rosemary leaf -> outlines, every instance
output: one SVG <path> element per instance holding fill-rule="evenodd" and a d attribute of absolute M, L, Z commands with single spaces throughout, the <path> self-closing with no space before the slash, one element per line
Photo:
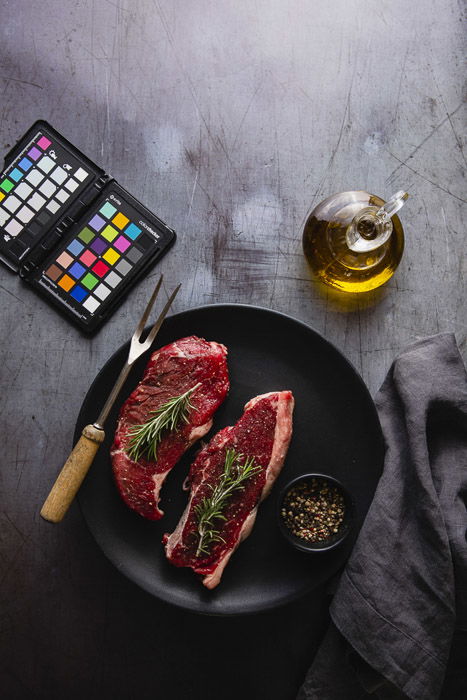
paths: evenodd
<path fill-rule="evenodd" d="M 244 482 L 261 471 L 262 467 L 255 464 L 255 457 L 249 457 L 244 460 L 243 455 L 238 453 L 233 448 L 226 452 L 224 468 L 219 481 L 216 486 L 210 485 L 211 495 L 205 497 L 195 506 L 194 510 L 197 521 L 199 537 L 196 556 L 202 554 L 209 555 L 209 545 L 215 542 L 225 542 L 216 526 L 215 521 L 226 521 L 227 519 L 223 513 L 224 506 L 233 493 L 244 488 Z"/>
<path fill-rule="evenodd" d="M 144 453 L 148 459 L 157 460 L 157 449 L 164 433 L 173 431 L 182 423 L 187 423 L 190 410 L 194 409 L 191 400 L 192 393 L 202 384 L 200 382 L 182 394 L 171 398 L 157 409 L 149 413 L 153 416 L 147 422 L 133 426 L 129 431 L 131 439 L 127 448 L 127 452 L 131 459 L 137 462 Z"/>

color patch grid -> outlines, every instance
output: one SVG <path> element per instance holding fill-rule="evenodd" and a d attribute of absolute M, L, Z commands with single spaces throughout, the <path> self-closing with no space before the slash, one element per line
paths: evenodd
<path fill-rule="evenodd" d="M 68 295 L 68 299 L 84 313 L 94 314 L 99 308 L 124 281 L 143 257 L 154 241 L 123 212 L 111 202 L 107 200 L 92 213 L 69 242 L 48 265 L 43 274 L 49 280 L 57 285 L 62 294 Z"/>
<path fill-rule="evenodd" d="M 0 232 L 5 242 L 15 246 L 18 256 L 27 250 L 34 240 L 61 210 L 65 210 L 73 193 L 88 181 L 90 173 L 81 166 L 79 162 L 58 143 L 54 143 L 45 135 L 39 133 L 0 177 Z"/>

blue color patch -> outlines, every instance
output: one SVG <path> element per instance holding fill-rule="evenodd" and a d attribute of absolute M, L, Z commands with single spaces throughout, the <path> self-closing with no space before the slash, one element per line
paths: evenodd
<path fill-rule="evenodd" d="M 80 302 L 86 297 L 88 293 L 81 287 L 78 285 L 71 290 L 70 295 L 76 300 Z"/>
<path fill-rule="evenodd" d="M 75 279 L 77 279 L 81 278 L 85 271 L 85 269 L 82 265 L 77 262 L 76 262 L 68 269 L 68 273 L 72 275 Z"/>
<path fill-rule="evenodd" d="M 78 256 L 84 248 L 84 247 L 79 241 L 75 239 L 68 245 L 67 250 L 71 253 L 76 256 Z"/>
<path fill-rule="evenodd" d="M 127 236 L 133 240 L 134 240 L 140 235 L 141 231 L 142 230 L 135 225 L 136 224 L 130 223 L 124 231 Z"/>
<path fill-rule="evenodd" d="M 23 177 L 23 173 L 16 168 L 14 168 L 9 174 L 8 176 L 16 182 L 17 182 Z"/>
<path fill-rule="evenodd" d="M 33 164 L 28 158 L 24 157 L 18 164 L 23 170 L 27 172 L 32 166 Z"/>

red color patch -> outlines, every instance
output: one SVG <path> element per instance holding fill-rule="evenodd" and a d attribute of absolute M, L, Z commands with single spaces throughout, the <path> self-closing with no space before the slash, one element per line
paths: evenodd
<path fill-rule="evenodd" d="M 110 268 L 101 260 L 100 260 L 93 266 L 92 271 L 100 277 L 102 278 L 107 272 Z"/>

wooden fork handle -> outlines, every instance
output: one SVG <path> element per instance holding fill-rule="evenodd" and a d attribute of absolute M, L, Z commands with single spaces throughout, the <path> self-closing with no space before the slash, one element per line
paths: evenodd
<path fill-rule="evenodd" d="M 88 424 L 83 430 L 80 438 L 67 460 L 57 478 L 48 496 L 41 509 L 40 514 L 45 520 L 55 523 L 61 522 L 84 479 L 105 436 L 104 431 Z"/>

